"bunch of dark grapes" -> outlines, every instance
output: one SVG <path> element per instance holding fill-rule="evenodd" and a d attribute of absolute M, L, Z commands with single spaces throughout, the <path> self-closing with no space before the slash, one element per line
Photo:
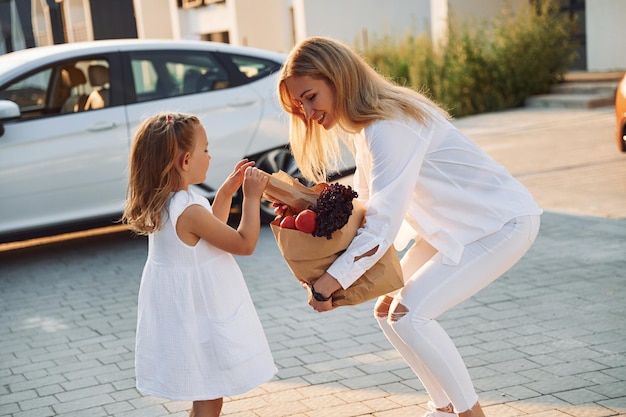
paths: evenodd
<path fill-rule="evenodd" d="M 353 208 L 352 200 L 359 195 L 349 186 L 345 186 L 337 182 L 326 187 L 320 194 L 316 203 L 316 207 L 312 209 L 317 213 L 317 227 L 312 236 L 320 237 L 324 236 L 330 240 L 333 232 L 341 228 L 347 223 L 348 219 L 352 212 Z"/>

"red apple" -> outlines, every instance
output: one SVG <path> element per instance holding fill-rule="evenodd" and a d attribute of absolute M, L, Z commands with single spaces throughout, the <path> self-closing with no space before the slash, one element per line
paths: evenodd
<path fill-rule="evenodd" d="M 317 226 L 317 213 L 310 209 L 306 209 L 298 213 L 295 219 L 295 227 L 302 232 L 311 234 L 316 230 Z"/>
<path fill-rule="evenodd" d="M 296 229 L 296 217 L 292 215 L 288 215 L 290 216 L 286 216 L 280 221 L 279 225 L 281 228 L 292 229 Z"/>

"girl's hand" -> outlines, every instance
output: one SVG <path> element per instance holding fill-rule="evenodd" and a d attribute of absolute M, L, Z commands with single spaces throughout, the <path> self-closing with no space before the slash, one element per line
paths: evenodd
<path fill-rule="evenodd" d="M 244 180 L 244 173 L 248 167 L 252 167 L 255 163 L 254 161 L 250 161 L 247 159 L 241 159 L 236 165 L 233 171 L 224 182 L 221 188 L 230 195 L 234 194 L 242 185 Z"/>
<path fill-rule="evenodd" d="M 245 170 L 244 178 L 243 183 L 243 193 L 245 198 L 256 199 L 260 200 L 261 197 L 269 180 L 269 176 L 264 172 L 258 169 L 251 166 L 247 166 Z"/>

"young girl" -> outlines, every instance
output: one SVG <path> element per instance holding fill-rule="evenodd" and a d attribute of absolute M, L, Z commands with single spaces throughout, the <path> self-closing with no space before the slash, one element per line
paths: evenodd
<path fill-rule="evenodd" d="M 467 369 L 455 345 L 435 318 L 475 294 L 512 267 L 532 245 L 538 232 L 541 210 L 525 187 L 450 123 L 445 112 L 428 99 L 415 91 L 395 85 L 377 73 L 356 53 L 347 46 L 330 38 L 314 37 L 303 41 L 293 49 L 282 68 L 278 89 L 282 107 L 290 114 L 291 129 L 290 142 L 298 165 L 305 177 L 316 182 L 324 181 L 324 173 L 333 168 L 339 138 L 351 134 L 354 141 L 356 168 L 354 184 L 360 198 L 366 202 L 366 222 L 347 249 L 310 288 L 309 303 L 317 312 L 333 309 L 331 294 L 339 288 L 347 288 L 379 259 L 395 241 L 402 250 L 410 240 L 416 241 L 406 252 L 401 262 L 405 285 L 398 293 L 380 297 L 375 307 L 375 314 L 385 335 L 419 377 L 430 397 L 428 417 L 484 417 Z"/>
<path fill-rule="evenodd" d="M 131 149 L 128 197 L 123 219 L 135 232 L 148 236 L 148 257 L 143 271 L 139 294 L 135 361 L 137 388 L 143 393 L 172 400 L 193 401 L 190 417 L 214 417 L 220 414 L 224 397 L 243 393 L 269 380 L 277 371 L 263 330 L 241 272 L 232 255 L 248 255 L 253 252 L 260 232 L 260 198 L 267 182 L 266 176 L 245 159 L 239 162 L 216 194 L 213 205 L 191 189 L 190 185 L 204 182 L 210 160 L 207 135 L 198 117 L 184 114 L 166 113 L 147 118 L 138 129 Z M 240 224 L 236 230 L 227 224 L 233 194 L 243 185 L 244 197 Z"/>

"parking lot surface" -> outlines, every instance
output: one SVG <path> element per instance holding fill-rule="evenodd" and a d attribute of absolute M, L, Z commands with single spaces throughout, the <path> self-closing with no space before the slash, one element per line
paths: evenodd
<path fill-rule="evenodd" d="M 529 187 L 545 211 L 538 240 L 527 255 L 510 271 L 474 297 L 444 314 L 440 319 L 465 357 L 487 417 L 587 417 L 626 416 L 626 157 L 615 150 L 611 108 L 591 111 L 517 110 L 462 119 L 454 122 Z M 135 388 L 133 363 L 137 292 L 147 249 L 146 239 L 121 232 L 15 249 L 3 245 L 0 255 L 0 417 L 95 416 L 138 417 L 187 416 L 190 404 L 142 396 Z M 237 257 L 270 342 L 279 372 L 273 380 L 246 394 L 225 399 L 224 417 L 421 417 L 426 411 L 427 395 L 418 380 L 383 336 L 372 315 L 373 301 L 320 314 L 306 305 L 306 293 L 291 275 L 279 253 L 270 230 L 264 226 L 256 252 L 250 257 Z"/>

